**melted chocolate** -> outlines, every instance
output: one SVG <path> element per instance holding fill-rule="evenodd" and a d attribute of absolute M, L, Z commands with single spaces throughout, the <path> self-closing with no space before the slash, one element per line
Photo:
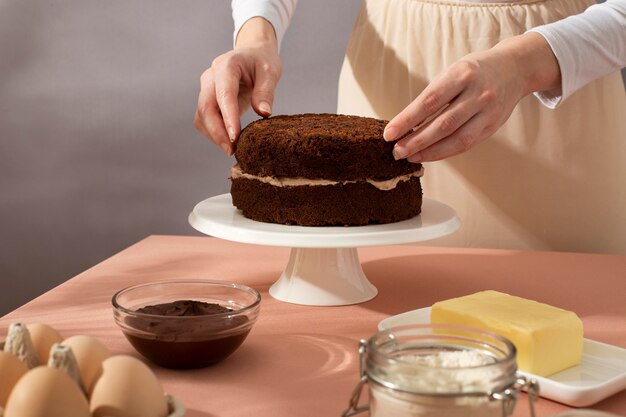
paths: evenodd
<path fill-rule="evenodd" d="M 221 319 L 207 317 L 234 311 L 222 305 L 190 300 L 179 300 L 173 302 L 147 306 L 137 309 L 137 312 L 163 317 L 128 317 L 128 323 L 136 332 L 125 332 L 125 336 L 137 351 L 155 363 L 164 367 L 181 369 L 204 367 L 223 360 L 237 349 L 245 339 L 250 329 L 246 324 L 249 319 L 245 316 L 230 316 L 226 314 Z"/>
<path fill-rule="evenodd" d="M 147 314 L 167 316 L 197 316 L 218 314 L 233 311 L 232 309 L 213 303 L 209 303 L 192 300 L 179 300 L 170 303 L 166 303 L 155 305 L 146 306 L 138 309 L 137 312 Z"/>

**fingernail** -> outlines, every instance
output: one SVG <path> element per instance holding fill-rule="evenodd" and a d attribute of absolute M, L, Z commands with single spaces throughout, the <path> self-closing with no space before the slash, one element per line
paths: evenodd
<path fill-rule="evenodd" d="M 236 138 L 236 135 L 235 130 L 233 127 L 229 127 L 228 130 L 228 132 L 229 138 L 231 142 L 235 142 Z"/>
<path fill-rule="evenodd" d="M 263 101 L 259 103 L 259 110 L 266 115 L 271 115 L 271 107 L 269 103 L 264 101 Z"/>
<path fill-rule="evenodd" d="M 395 146 L 393 150 L 393 155 L 396 160 L 399 160 L 405 158 L 407 155 L 406 150 L 398 146 Z"/>
<path fill-rule="evenodd" d="M 383 134 L 383 138 L 387 141 L 393 141 L 397 138 L 398 134 L 398 129 L 394 127 L 386 127 Z"/>
<path fill-rule="evenodd" d="M 220 145 L 224 152 L 229 156 L 231 156 L 231 148 L 230 144 L 226 143 L 223 143 Z"/>

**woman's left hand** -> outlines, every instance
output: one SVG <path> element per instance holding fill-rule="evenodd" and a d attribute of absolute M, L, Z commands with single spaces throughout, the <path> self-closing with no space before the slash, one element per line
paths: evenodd
<path fill-rule="evenodd" d="M 397 160 L 406 158 L 412 162 L 436 161 L 467 151 L 493 134 L 508 119 L 517 103 L 525 96 L 534 91 L 552 88 L 561 84 L 558 63 L 549 46 L 542 36 L 531 32 L 502 42 L 486 51 L 469 54 L 455 63 L 435 79 L 403 110 L 390 121 L 385 129 L 384 136 L 387 141 L 395 141 L 411 130 L 413 131 L 398 141 L 394 148 L 394 156 Z"/>

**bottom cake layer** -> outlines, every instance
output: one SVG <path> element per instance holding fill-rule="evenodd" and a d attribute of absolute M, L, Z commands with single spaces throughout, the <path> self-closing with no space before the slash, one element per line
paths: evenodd
<path fill-rule="evenodd" d="M 421 213 L 422 193 L 419 176 L 406 181 L 400 182 L 395 188 L 383 191 L 366 182 L 328 185 L 311 185 L 278 187 L 257 180 L 245 178 L 232 178 L 231 193 L 234 206 L 241 210 L 244 216 L 257 221 L 283 224 L 307 226 L 345 226 L 390 223 L 405 220 Z"/>

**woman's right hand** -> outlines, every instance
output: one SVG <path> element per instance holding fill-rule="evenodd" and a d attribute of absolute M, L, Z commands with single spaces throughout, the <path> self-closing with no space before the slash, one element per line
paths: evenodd
<path fill-rule="evenodd" d="M 251 106 L 262 118 L 271 116 L 275 89 L 281 76 L 282 66 L 278 51 L 278 47 L 273 28 L 269 22 L 262 18 L 258 17 L 249 20 L 243 25 L 237 37 L 236 45 L 234 49 L 215 58 L 211 66 L 202 75 L 200 79 L 201 87 L 198 100 L 198 108 L 193 121 L 197 130 L 224 150 L 227 155 L 233 155 L 234 145 L 241 131 L 240 116 Z"/>

